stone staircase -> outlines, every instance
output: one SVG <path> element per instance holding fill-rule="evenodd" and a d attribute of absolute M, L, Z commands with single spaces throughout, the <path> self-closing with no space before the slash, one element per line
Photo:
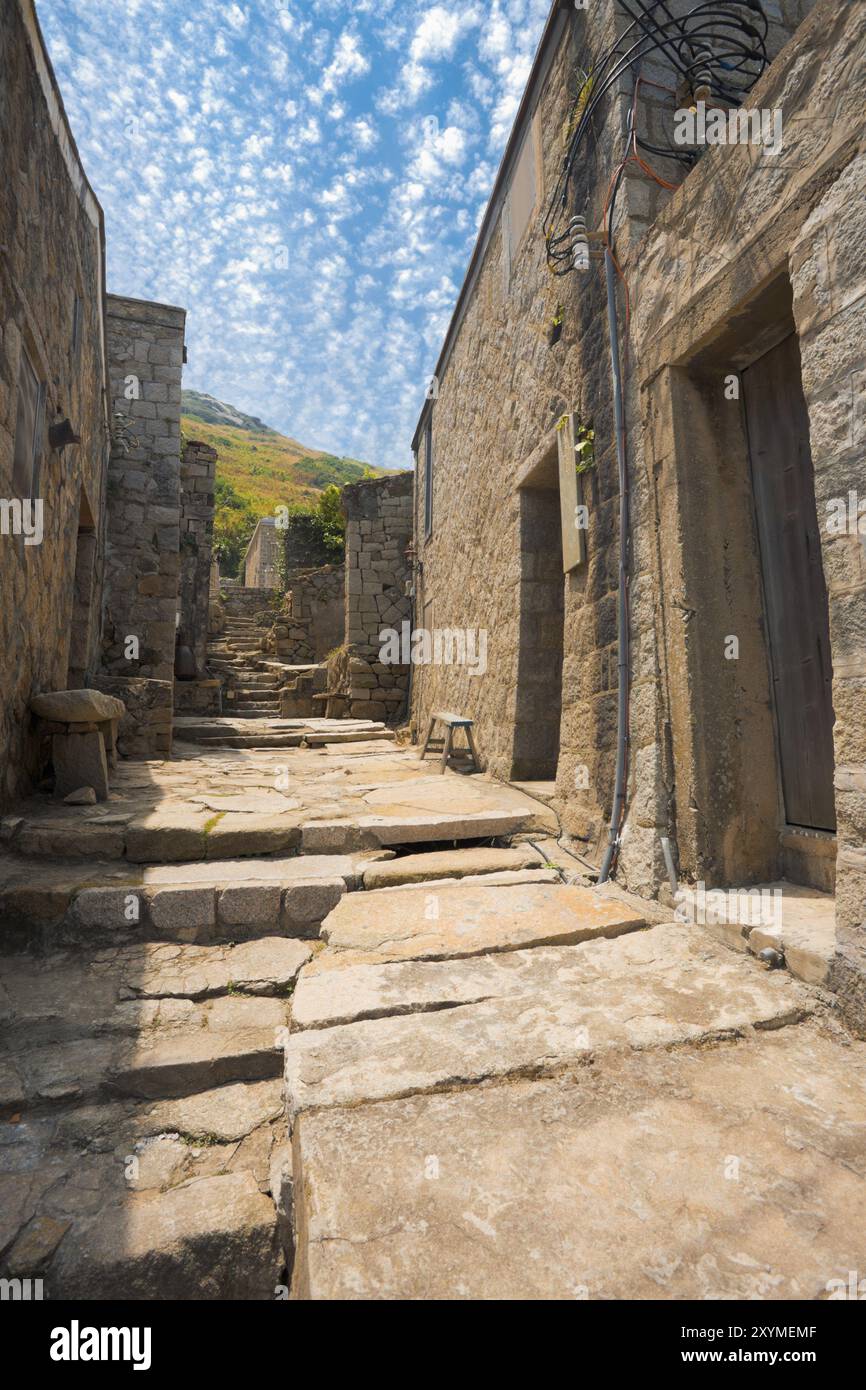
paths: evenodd
<path fill-rule="evenodd" d="M 225 711 L 238 718 L 278 717 L 280 711 L 279 691 L 282 680 L 275 670 L 262 670 L 264 630 L 252 618 L 230 615 L 226 617 L 224 631 L 209 641 L 207 652 L 207 664 L 213 672 L 225 680 Z"/>
<path fill-rule="evenodd" d="M 538 851 L 406 854 L 402 873 L 394 846 L 464 843 L 529 830 L 532 809 L 422 812 L 327 818 L 315 810 L 270 814 L 273 791 L 227 797 L 250 803 L 247 812 L 217 813 L 195 800 L 166 802 L 155 791 L 152 810 L 135 814 L 128 801 L 152 775 L 193 793 L 225 768 L 221 755 L 202 750 L 200 768 L 185 758 L 154 770 L 133 763 L 122 769 L 111 808 L 98 814 L 55 807 L 43 798 L 0 821 L 0 1278 L 43 1278 L 48 1299 L 271 1299 L 288 1294 L 294 1250 L 290 1200 L 292 1169 L 282 1074 L 295 980 L 319 948 L 321 926 L 347 895 L 369 899 L 374 919 L 396 884 L 518 872 L 523 867 L 551 882 Z M 363 778 L 380 753 L 397 754 L 393 733 L 367 725 L 329 727 L 313 720 L 297 758 L 322 762 L 295 777 L 317 786 L 341 766 Z M 466 799 L 462 778 L 451 794 Z M 437 776 L 434 791 L 449 791 Z"/>

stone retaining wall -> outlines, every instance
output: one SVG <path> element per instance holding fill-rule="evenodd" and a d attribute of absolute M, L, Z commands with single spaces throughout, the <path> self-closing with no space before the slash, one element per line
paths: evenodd
<path fill-rule="evenodd" d="M 132 759 L 162 758 L 170 756 L 172 744 L 173 682 L 145 678 L 98 675 L 93 682 L 93 687 L 122 700 L 126 706 L 126 714 L 121 722 L 118 740 L 118 751 L 121 757 Z"/>
<path fill-rule="evenodd" d="M 298 573 L 292 578 L 285 615 L 279 614 L 268 642 L 268 651 L 273 651 L 285 664 L 300 664 L 324 661 L 331 651 L 342 645 L 345 607 L 345 567 L 329 566 L 324 568 Z"/>

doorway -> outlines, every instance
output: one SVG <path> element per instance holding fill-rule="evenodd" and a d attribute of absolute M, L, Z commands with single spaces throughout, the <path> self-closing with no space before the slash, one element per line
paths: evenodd
<path fill-rule="evenodd" d="M 743 394 L 759 546 L 784 819 L 787 825 L 821 831 L 835 831 L 832 677 L 828 602 L 822 562 L 806 404 L 803 393 L 798 342 L 793 332 L 742 371 Z"/>
<path fill-rule="evenodd" d="M 549 466 L 530 484 L 520 489 L 520 542 L 519 643 L 512 778 L 521 781 L 555 781 L 559 756 L 562 701 L 564 587 L 559 490 L 554 466 Z"/>

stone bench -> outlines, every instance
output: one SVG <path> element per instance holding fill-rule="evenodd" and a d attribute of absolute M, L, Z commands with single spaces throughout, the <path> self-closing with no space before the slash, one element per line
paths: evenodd
<path fill-rule="evenodd" d="M 30 708 L 40 721 L 42 733 L 52 738 L 52 761 L 55 773 L 55 798 L 62 799 L 85 787 L 92 787 L 99 802 L 108 799 L 108 769 L 117 766 L 117 728 L 127 709 L 123 701 L 95 690 L 44 692 L 31 700 Z"/>

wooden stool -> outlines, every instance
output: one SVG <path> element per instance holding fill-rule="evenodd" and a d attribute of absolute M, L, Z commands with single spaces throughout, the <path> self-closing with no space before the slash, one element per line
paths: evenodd
<path fill-rule="evenodd" d="M 424 745 L 419 756 L 422 761 L 429 751 L 441 752 L 439 772 L 443 774 L 452 759 L 459 759 L 462 764 L 461 771 L 481 773 L 481 768 L 473 736 L 473 719 L 447 712 L 437 712 L 432 715 Z M 458 729 L 464 729 L 468 748 L 455 750 L 453 745 L 454 733 Z M 440 739 L 434 739 L 434 730 L 437 722 L 445 727 L 445 736 Z"/>

